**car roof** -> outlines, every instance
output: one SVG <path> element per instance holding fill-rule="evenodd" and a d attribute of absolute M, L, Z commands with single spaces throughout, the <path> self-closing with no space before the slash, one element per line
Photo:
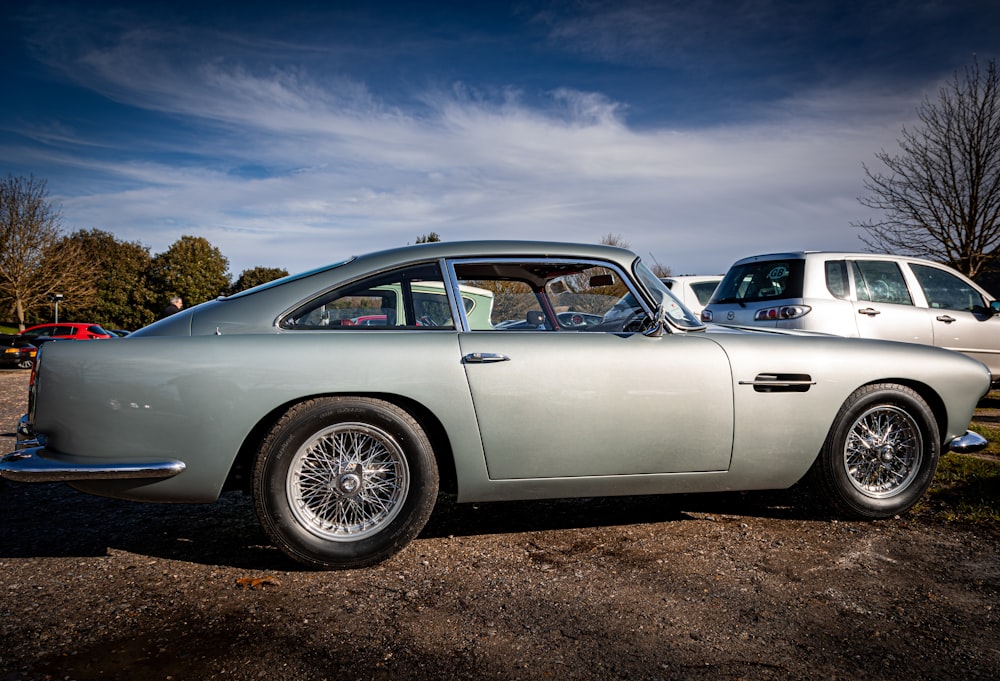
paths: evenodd
<path fill-rule="evenodd" d="M 807 260 L 820 259 L 826 260 L 853 259 L 881 259 L 890 258 L 895 260 L 925 264 L 936 266 L 948 267 L 947 264 L 917 257 L 884 253 L 837 251 L 805 250 L 763 254 L 745 257 L 734 262 L 733 266 L 756 262 L 777 259 L 803 259 Z"/>
<path fill-rule="evenodd" d="M 224 326 L 230 322 L 234 312 L 230 307 L 224 315 L 219 315 L 219 305 L 240 306 L 247 311 L 241 314 L 239 324 L 272 328 L 275 324 L 274 314 L 286 314 L 291 308 L 335 286 L 382 271 L 444 259 L 458 260 L 499 259 L 565 259 L 603 261 L 631 271 L 638 256 L 632 251 L 614 246 L 546 241 L 500 240 L 436 242 L 406 246 L 345 258 L 333 251 L 330 255 L 331 264 L 281 278 L 235 294 L 190 307 L 134 332 L 131 336 L 169 335 L 175 333 L 186 335 L 197 329 Z"/>
<path fill-rule="evenodd" d="M 602 245 L 541 241 L 483 240 L 476 241 L 436 242 L 406 246 L 349 257 L 308 271 L 293 274 L 232 295 L 228 299 L 236 299 L 259 293 L 265 290 L 299 286 L 305 282 L 326 279 L 333 272 L 337 272 L 336 278 L 345 279 L 392 267 L 400 267 L 433 259 L 526 258 L 574 258 L 604 260 L 616 263 L 628 269 L 637 258 L 636 254 L 626 249 Z"/>
<path fill-rule="evenodd" d="M 67 322 L 55 322 L 51 323 L 45 323 L 34 325 L 25 329 L 26 331 L 32 329 L 54 327 L 82 327 L 84 328 L 98 325 L 91 323 Z"/>
<path fill-rule="evenodd" d="M 544 241 L 504 240 L 474 240 L 472 241 L 438 242 L 420 244 L 396 248 L 365 254 L 357 258 L 367 260 L 388 257 L 406 260 L 411 255 L 416 259 L 425 259 L 429 257 L 458 258 L 469 257 L 590 257 L 599 259 L 624 260 L 630 261 L 636 258 L 634 253 L 626 249 L 607 245 Z"/>

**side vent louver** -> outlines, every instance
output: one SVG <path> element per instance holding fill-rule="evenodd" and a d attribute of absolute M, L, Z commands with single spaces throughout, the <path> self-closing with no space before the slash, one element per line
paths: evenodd
<path fill-rule="evenodd" d="M 755 391 L 767 393 L 776 392 L 807 392 L 816 382 L 807 374 L 762 373 L 757 375 L 753 381 L 740 381 L 739 385 L 752 385 Z"/>

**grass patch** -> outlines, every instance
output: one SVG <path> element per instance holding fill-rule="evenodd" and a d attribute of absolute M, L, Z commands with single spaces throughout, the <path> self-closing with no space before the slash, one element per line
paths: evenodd
<path fill-rule="evenodd" d="M 963 455 L 952 452 L 945 454 L 940 460 L 936 475 L 928 492 L 914 510 L 919 515 L 949 522 L 958 522 L 1000 530 L 1000 412 L 1000 391 L 991 391 L 979 403 L 969 428 L 989 440 L 987 448 L 975 455 Z"/>
<path fill-rule="evenodd" d="M 1000 457 L 1000 423 L 990 423 L 979 421 L 975 421 L 971 424 L 969 429 L 981 435 L 989 441 L 987 448 L 980 453 Z"/>
<path fill-rule="evenodd" d="M 948 453 L 940 459 L 936 475 L 929 491 L 915 509 L 917 515 L 933 517 L 940 520 L 987 526 L 1000 530 L 1000 461 L 953 453 Z M 992 428 L 993 433 L 1000 434 L 1000 429 Z M 997 446 L 991 437 L 991 447 Z"/>

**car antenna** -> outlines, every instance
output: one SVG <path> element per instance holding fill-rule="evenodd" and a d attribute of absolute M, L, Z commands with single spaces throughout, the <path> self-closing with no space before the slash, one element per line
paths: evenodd
<path fill-rule="evenodd" d="M 669 268 L 665 268 L 656 258 L 650 250 L 649 255 L 655 266 L 657 276 L 669 276 Z"/>

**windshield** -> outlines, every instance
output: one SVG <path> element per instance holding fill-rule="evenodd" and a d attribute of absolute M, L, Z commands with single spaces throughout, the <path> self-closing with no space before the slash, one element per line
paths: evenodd
<path fill-rule="evenodd" d="M 683 329 L 703 328 L 703 324 L 681 303 L 660 279 L 654 274 L 640 261 L 636 261 L 634 269 L 637 278 L 651 294 L 654 304 L 658 305 L 662 304 L 668 321 L 674 325 Z"/>
<path fill-rule="evenodd" d="M 802 298 L 803 284 L 804 260 L 791 258 L 751 262 L 735 265 L 728 272 L 714 293 L 711 302 L 717 304 L 755 302 L 779 299 Z"/>

